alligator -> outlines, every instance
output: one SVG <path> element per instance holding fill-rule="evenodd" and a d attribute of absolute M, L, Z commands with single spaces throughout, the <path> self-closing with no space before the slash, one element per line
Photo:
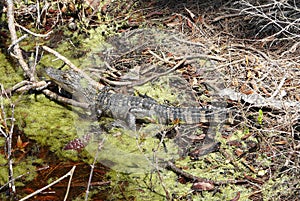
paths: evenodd
<path fill-rule="evenodd" d="M 221 117 L 229 111 L 219 108 L 217 112 L 212 109 L 197 107 L 177 107 L 161 104 L 149 97 L 135 96 L 111 92 L 105 88 L 100 89 L 90 84 L 86 78 L 86 76 L 81 76 L 82 72 L 80 73 L 73 70 L 65 70 L 65 71 L 49 67 L 44 70 L 51 80 L 68 92 L 72 94 L 76 100 L 83 102 L 88 103 L 90 108 L 96 111 L 99 117 L 104 115 L 125 122 L 127 127 L 131 130 L 136 130 L 136 120 L 150 120 L 155 123 L 166 124 L 171 124 L 177 122 L 181 124 L 194 124 L 216 122 L 220 122 L 225 119 Z"/>

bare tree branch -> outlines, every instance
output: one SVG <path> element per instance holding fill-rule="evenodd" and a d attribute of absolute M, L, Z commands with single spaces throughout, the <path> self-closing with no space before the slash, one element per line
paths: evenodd
<path fill-rule="evenodd" d="M 18 61 L 26 75 L 30 80 L 30 81 L 34 81 L 35 78 L 28 65 L 25 61 L 23 57 L 22 52 L 17 42 L 18 40 L 18 39 L 15 26 L 14 13 L 14 8 L 13 1 L 11 0 L 6 0 L 7 4 L 7 9 L 8 25 L 11 36 L 12 45 L 13 44 L 15 44 L 13 50 L 14 48 L 14 52 L 18 60 Z"/>

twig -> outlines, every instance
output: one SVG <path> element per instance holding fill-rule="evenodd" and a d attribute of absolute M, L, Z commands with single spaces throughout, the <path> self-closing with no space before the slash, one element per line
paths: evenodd
<path fill-rule="evenodd" d="M 277 88 L 271 96 L 272 97 L 267 98 L 269 99 L 273 99 L 280 91 L 280 90 L 282 87 L 286 79 L 286 75 L 287 77 L 286 73 L 281 80 L 281 82 L 280 82 L 278 87 Z"/>
<path fill-rule="evenodd" d="M 139 85 L 143 85 L 143 84 L 148 82 L 154 79 L 156 79 L 160 77 L 168 74 L 174 71 L 186 61 L 185 57 L 184 59 L 183 59 L 177 63 L 174 67 L 162 73 L 158 74 L 156 74 L 150 77 L 140 81 L 133 83 L 130 85 L 127 86 L 130 87 L 131 87 Z"/>
<path fill-rule="evenodd" d="M 292 44 L 292 47 L 291 47 L 287 50 L 283 52 L 280 56 L 280 58 L 285 57 L 283 56 L 289 53 L 293 54 L 293 52 L 294 54 L 299 47 L 300 46 L 300 42 L 295 42 L 293 46 Z"/>
<path fill-rule="evenodd" d="M 101 142 L 97 145 L 99 145 L 96 152 L 93 163 L 91 166 L 91 170 L 90 172 L 87 188 L 86 190 L 85 201 L 89 200 L 88 199 L 89 191 L 91 184 L 93 173 L 93 171 L 95 166 L 96 160 L 97 162 L 99 152 L 102 148 L 105 138 L 103 138 Z"/>
<path fill-rule="evenodd" d="M 14 180 L 14 181 L 26 175 L 28 175 L 32 173 L 31 171 L 27 171 L 27 172 L 12 179 Z M 44 170 L 49 168 L 49 166 L 44 166 L 46 167 L 39 168 L 35 171 L 39 171 Z M 8 182 L 0 187 L 0 191 L 11 182 L 12 181 L 8 181 Z"/>
<path fill-rule="evenodd" d="M 272 60 L 268 55 L 261 51 L 255 48 L 250 46 L 246 46 L 239 44 L 232 44 L 230 47 L 242 48 L 246 50 L 250 50 L 254 52 L 256 52 L 261 55 L 265 60 L 266 58 L 266 60 L 271 62 Z"/>
<path fill-rule="evenodd" d="M 160 171 L 158 167 L 158 157 L 156 157 L 156 151 L 154 151 L 155 164 L 156 174 L 157 174 L 162 187 L 166 195 L 166 199 L 171 201 L 172 199 L 172 198 L 169 191 L 168 191 L 166 186 L 163 181 L 163 179 L 160 173 Z M 163 140 L 164 139 L 161 139 L 161 143 Z"/>
<path fill-rule="evenodd" d="M 4 109 L 3 97 L 2 95 L 0 96 L 1 102 L 1 119 L 0 117 L 1 123 L 0 130 L 3 135 L 4 135 L 6 139 L 7 155 L 8 164 L 9 172 L 9 187 L 11 196 L 15 195 L 16 191 L 15 184 L 14 185 L 13 169 L 12 150 L 12 138 L 14 130 L 14 121 L 15 123 L 14 115 L 14 111 L 15 105 L 11 103 L 10 105 L 11 107 L 11 115 L 10 122 L 11 120 L 10 130 L 6 121 L 7 118 Z M 1 91 L 4 92 L 4 89 L 2 85 L 1 86 Z M 5 131 L 2 130 L 2 125 L 5 129 Z"/>
<path fill-rule="evenodd" d="M 13 104 L 11 104 L 11 113 L 12 111 L 11 118 L 11 122 L 9 135 L 7 139 L 7 151 L 8 155 L 7 156 L 8 160 L 9 172 L 9 180 L 11 181 L 9 186 L 11 190 L 12 195 L 14 195 L 16 192 L 14 181 L 13 172 L 13 167 L 12 150 L 12 138 L 14 130 L 14 121 L 15 123 L 14 115 L 14 111 L 15 105 Z"/>
<path fill-rule="evenodd" d="M 41 38 L 48 37 L 52 32 L 53 34 L 53 30 L 50 31 L 46 34 L 39 34 L 35 33 L 20 25 L 16 23 L 15 25 L 28 33 L 34 36 L 39 37 L 43 37 Z"/>
<path fill-rule="evenodd" d="M 96 75 L 99 79 L 111 85 L 118 86 L 128 86 L 132 84 L 132 82 L 130 81 L 121 81 L 123 82 L 119 81 L 113 81 L 101 76 L 97 75 Z"/>
<path fill-rule="evenodd" d="M 37 44 L 36 49 L 34 61 L 32 65 L 29 63 L 29 65 L 31 69 L 31 73 L 34 78 L 34 75 L 36 71 L 36 67 L 39 60 L 39 47 Z M 42 55 L 41 56 L 42 58 Z"/>
<path fill-rule="evenodd" d="M 7 51 L 13 56 L 16 58 L 18 57 L 12 53 L 12 50 L 15 45 L 16 45 L 21 41 L 28 37 L 28 35 L 26 34 L 24 35 L 19 38 L 13 43 L 9 46 Z"/>
<path fill-rule="evenodd" d="M 167 168 L 171 170 L 175 173 L 180 175 L 188 179 L 193 181 L 194 182 L 203 182 L 203 181 L 207 182 L 211 182 L 213 183 L 212 181 L 202 178 L 195 176 L 184 171 L 175 166 L 175 164 L 170 161 L 168 161 L 167 164 Z"/>
<path fill-rule="evenodd" d="M 40 193 L 46 189 L 52 186 L 61 181 L 67 177 L 70 176 L 69 182 L 69 184 L 71 180 L 75 170 L 76 166 L 72 166 L 74 167 L 66 174 L 55 181 L 44 187 L 34 192 L 19 200 L 20 201 L 24 201 Z M 68 185 L 67 193 L 66 194 L 64 200 L 66 200 L 66 198 L 67 198 L 70 186 Z"/>
<path fill-rule="evenodd" d="M 206 36 L 206 34 L 192 21 L 187 17 L 181 14 L 177 13 L 175 15 L 179 16 L 186 20 L 191 24 L 194 25 L 192 26 L 196 28 L 195 29 L 199 31 L 199 33 L 203 34 L 202 35 L 202 36 Z"/>
<path fill-rule="evenodd" d="M 33 82 L 32 82 L 25 80 L 22 81 L 16 84 L 11 88 L 4 91 L 0 93 L 1 94 L 3 95 L 4 94 L 8 97 L 9 97 L 15 92 L 23 92 L 31 90 L 29 89 L 34 89 L 38 91 L 42 90 L 48 86 L 50 84 L 45 81 Z"/>
<path fill-rule="evenodd" d="M 223 58 L 222 58 L 218 56 L 215 56 L 203 54 L 196 54 L 194 55 L 190 55 L 178 57 L 175 58 L 176 60 L 185 58 L 187 60 L 198 58 L 203 59 L 207 59 L 219 61 L 223 61 L 224 62 L 228 60 Z"/>
<path fill-rule="evenodd" d="M 203 48 L 203 49 L 207 49 L 207 48 L 204 44 L 200 43 L 198 43 L 182 39 L 178 38 L 176 35 L 172 35 L 172 39 L 173 37 L 176 41 L 191 45 L 195 46 L 199 46 Z"/>
<path fill-rule="evenodd" d="M 246 5 L 247 7 L 242 10 L 241 9 L 241 13 L 245 13 L 251 16 L 255 16 L 257 18 L 265 24 L 256 35 L 257 36 L 267 27 L 271 25 L 275 27 L 281 29 L 272 35 L 267 37 L 268 38 L 275 38 L 280 35 L 289 36 L 293 36 L 287 39 L 291 40 L 296 38 L 300 38 L 298 33 L 300 24 L 298 18 L 289 17 L 287 18 L 285 12 L 284 13 L 281 9 L 277 9 L 275 8 L 282 7 L 286 9 L 288 8 L 292 13 L 292 11 L 299 12 L 299 11 L 295 5 L 295 7 L 291 6 L 287 1 L 278 2 L 280 1 L 274 1 L 274 3 L 264 4 L 259 6 L 255 6 L 250 3 L 247 1 L 240 1 L 241 5 Z"/>
<path fill-rule="evenodd" d="M 228 14 L 220 16 L 217 17 L 212 20 L 212 23 L 219 22 L 217 21 L 223 20 L 228 18 L 239 17 L 244 14 L 242 13 L 235 13 L 231 14 Z"/>
<path fill-rule="evenodd" d="M 36 10 L 37 16 L 36 22 L 36 26 L 38 29 L 41 24 L 41 16 L 40 9 L 40 5 L 39 1 L 36 1 L 36 6 L 37 12 Z"/>
<path fill-rule="evenodd" d="M 28 85 L 32 82 L 25 80 L 22 81 L 14 85 L 12 88 L 4 90 L 1 90 L 0 94 L 1 96 L 3 95 L 7 95 L 5 96 L 9 97 L 11 96 L 11 92 L 12 93 L 18 89 L 19 88 L 23 87 L 24 85 Z"/>
<path fill-rule="evenodd" d="M 148 50 L 148 52 L 158 59 L 166 63 L 172 64 L 173 65 L 177 63 L 171 61 L 168 59 L 164 59 L 157 55 L 157 54 L 150 50 Z"/>
<path fill-rule="evenodd" d="M 196 182 L 203 182 L 208 183 L 219 186 L 221 185 L 236 184 L 245 183 L 249 183 L 249 181 L 245 179 L 239 180 L 227 179 L 229 180 L 223 181 L 214 181 L 207 179 L 198 177 L 188 173 L 175 166 L 175 164 L 169 161 L 168 160 L 167 167 L 167 168 L 171 170 L 175 173 L 184 177 L 187 179 L 191 180 L 193 183 Z"/>
<path fill-rule="evenodd" d="M 0 105 L 1 109 L 0 118 L 2 126 L 0 126 L 0 131 L 2 135 L 3 135 L 6 139 L 8 135 L 7 134 L 8 130 L 7 132 L 6 116 L 4 108 L 3 97 L 4 93 L 6 95 L 5 91 L 2 84 L 0 84 L 1 88 L 0 100 L 1 104 Z M 6 129 L 5 130 L 4 132 L 2 128 Z"/>
<path fill-rule="evenodd" d="M 106 78 L 102 77 L 98 75 L 95 75 L 101 80 L 108 83 L 109 84 L 117 86 L 124 86 L 131 87 L 141 85 L 150 81 L 154 79 L 156 79 L 160 77 L 168 74 L 174 71 L 185 62 L 185 60 L 184 58 L 179 62 L 172 68 L 165 72 L 153 75 L 148 78 L 144 79 L 145 80 L 140 80 L 136 82 L 128 81 L 122 81 L 124 82 L 119 81 L 115 81 L 109 80 Z"/>
<path fill-rule="evenodd" d="M 68 197 L 69 192 L 71 185 L 71 183 L 74 171 L 76 167 L 77 166 L 73 166 L 73 167 L 70 172 L 70 178 L 69 179 L 67 188 L 66 193 L 64 199 L 64 201 L 66 201 Z"/>
<path fill-rule="evenodd" d="M 47 96 L 51 99 L 64 103 L 69 104 L 74 106 L 79 107 L 86 109 L 89 108 L 89 104 L 85 103 L 83 103 L 57 95 L 57 94 L 47 89 L 44 89 L 50 84 L 44 81 L 36 82 L 32 82 L 24 80 L 18 83 L 10 89 L 4 91 L 3 89 L 2 92 L 0 94 L 1 95 L 5 94 L 7 97 L 11 96 L 11 93 L 16 92 L 23 92 L 28 91 L 32 89 L 34 89 L 38 91 L 41 91 Z M 0 131 L 1 133 L 1 129 Z"/>
<path fill-rule="evenodd" d="M 69 104 L 74 106 L 79 107 L 86 109 L 89 108 L 89 104 L 85 103 L 78 102 L 72 99 L 70 99 L 60 96 L 53 92 L 47 89 L 44 89 L 42 92 L 46 95 L 50 97 L 50 98 L 58 101 L 64 103 Z"/>

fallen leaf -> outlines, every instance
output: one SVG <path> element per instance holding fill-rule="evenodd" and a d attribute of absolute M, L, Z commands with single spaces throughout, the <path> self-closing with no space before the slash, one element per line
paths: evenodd
<path fill-rule="evenodd" d="M 193 25 L 190 20 L 187 20 L 187 24 L 189 28 L 193 28 Z"/>
<path fill-rule="evenodd" d="M 284 145 L 288 143 L 286 140 L 281 140 L 283 141 L 278 141 L 274 143 L 277 145 Z"/>
<path fill-rule="evenodd" d="M 256 183 L 261 184 L 265 183 L 261 180 L 256 178 L 254 178 L 248 175 L 244 174 L 245 179 L 246 179 L 250 181 Z"/>
<path fill-rule="evenodd" d="M 21 152 L 25 152 L 25 150 L 26 146 L 30 143 L 28 142 L 24 142 L 24 144 L 19 134 L 17 140 L 17 145 L 16 145 L 18 150 L 23 151 Z"/>
<path fill-rule="evenodd" d="M 206 182 L 202 181 L 203 182 L 199 182 L 193 183 L 192 188 L 192 190 L 199 191 L 208 191 L 213 190 L 215 186 L 214 185 L 214 184 L 210 182 Z"/>
<path fill-rule="evenodd" d="M 237 156 L 240 157 L 244 152 L 242 149 L 238 148 L 234 151 Z"/>

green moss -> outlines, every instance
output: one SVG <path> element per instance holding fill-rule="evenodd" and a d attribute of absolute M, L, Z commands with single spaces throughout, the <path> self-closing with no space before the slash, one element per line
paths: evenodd
<path fill-rule="evenodd" d="M 149 82 L 143 85 L 133 87 L 140 93 L 138 94 L 146 95 L 154 99 L 158 102 L 162 104 L 164 104 L 166 100 L 167 101 L 174 104 L 178 104 L 178 101 L 183 100 L 178 98 L 178 94 L 175 89 L 171 87 L 169 81 L 169 76 L 163 76 L 158 79 L 158 81 L 154 82 Z"/>
<path fill-rule="evenodd" d="M 141 129 L 137 135 L 132 131 L 117 129 L 113 129 L 110 134 L 102 133 L 101 135 L 101 139 L 94 140 L 94 143 L 90 143 L 85 149 L 92 155 L 96 154 L 99 143 L 103 140 L 103 144 L 98 156 L 98 161 L 107 166 L 117 171 L 128 173 L 138 172 L 141 173 L 149 172 L 153 170 L 156 159 L 160 163 L 164 162 L 173 158 L 178 158 L 178 149 L 172 140 L 168 141 L 165 141 L 165 143 L 168 148 L 168 152 L 166 153 L 164 148 L 160 142 L 157 138 L 153 137 L 157 132 L 157 130 L 161 130 L 158 125 L 150 124 L 145 127 Z"/>
<path fill-rule="evenodd" d="M 157 146 L 158 141 L 152 141 L 153 138 L 141 137 L 138 140 L 132 139 L 132 135 L 129 139 L 124 139 L 124 133 L 117 138 L 121 144 L 113 146 L 113 148 L 108 151 L 103 153 L 110 158 L 121 158 L 121 160 L 114 162 L 125 164 L 129 161 L 135 164 L 131 166 L 136 168 L 135 172 L 133 171 L 129 174 L 120 173 L 119 168 L 117 173 L 113 171 L 109 173 L 113 186 L 119 187 L 121 192 L 122 184 L 126 186 L 126 191 L 122 191 L 124 194 L 114 194 L 113 199 L 127 199 L 134 198 L 137 200 L 164 200 L 166 194 L 165 189 L 178 200 L 189 197 L 195 200 L 229 200 L 234 198 L 237 194 L 238 191 L 242 200 L 249 200 L 248 198 L 251 194 L 251 189 L 241 185 L 227 184 L 217 188 L 221 191 L 215 194 L 207 191 L 202 192 L 200 197 L 198 193 L 192 193 L 191 187 L 191 183 L 182 184 L 177 181 L 178 177 L 176 174 L 171 171 L 162 168 L 163 164 L 158 165 L 152 160 L 148 165 L 154 171 L 144 171 L 144 173 L 136 170 L 139 168 L 145 168 L 145 165 L 136 163 L 140 160 L 141 156 L 148 157 L 147 153 L 153 153 L 153 145 Z M 255 174 L 251 173 L 241 162 L 237 160 L 239 171 L 236 168 L 232 163 L 219 153 L 212 153 L 202 157 L 197 161 L 192 161 L 187 156 L 184 160 L 179 160 L 175 157 L 172 159 L 176 159 L 176 166 L 193 175 L 203 178 L 211 179 L 213 181 L 228 181 L 243 178 L 245 173 L 251 176 L 255 177 Z M 143 142 L 138 146 L 145 151 L 140 152 L 140 155 L 131 155 L 137 148 L 137 142 Z M 158 158 L 164 158 L 166 162 L 172 154 L 166 156 L 161 152 L 157 152 Z M 146 134 L 150 130 L 158 130 L 158 128 L 150 127 L 147 129 L 147 127 L 143 130 Z M 120 151 L 122 149 L 128 151 L 127 155 L 123 155 Z M 165 145 L 169 151 L 170 144 Z M 159 176 L 158 174 L 155 167 L 159 168 Z M 116 143 L 116 141 L 112 141 L 108 144 Z M 138 134 L 144 135 L 141 130 Z M 174 156 L 177 154 L 174 148 Z M 116 136 L 115 137 L 110 140 L 114 140 Z"/>
<path fill-rule="evenodd" d="M 87 200 L 89 201 L 92 200 L 91 201 L 95 199 L 92 199 L 94 197 L 98 199 L 99 201 L 99 197 L 98 193 L 99 195 L 99 190 L 94 188 L 94 186 L 92 190 L 91 188 L 89 191 L 89 195 Z M 85 200 L 86 201 L 86 197 L 85 199 L 86 194 L 84 193 L 82 194 L 77 197 L 72 199 L 72 201 L 81 201 Z M 105 195 L 103 195 L 109 197 L 111 196 Z"/>
<path fill-rule="evenodd" d="M 105 38 L 102 33 L 107 31 L 106 25 L 101 25 L 95 29 L 88 30 L 89 37 L 84 37 L 84 35 L 79 35 L 68 30 L 64 30 L 63 36 L 70 38 L 69 40 L 63 41 L 57 45 L 54 49 L 59 53 L 70 60 L 73 64 L 83 69 L 89 67 L 94 66 L 92 67 L 104 65 L 102 59 L 96 54 L 104 51 L 111 46 L 104 42 Z M 41 66 L 51 66 L 56 68 L 61 67 L 64 63 L 51 54 L 44 54 L 40 62 Z M 110 34 L 114 34 L 111 31 Z M 108 33 L 104 35 L 109 35 Z"/>
<path fill-rule="evenodd" d="M 32 164 L 36 162 L 34 161 L 39 161 L 34 157 L 26 157 L 26 160 L 19 163 L 14 164 L 14 177 L 17 177 L 23 175 L 23 176 L 20 180 L 16 180 L 16 185 L 19 186 L 24 186 L 24 181 L 27 182 L 32 181 L 37 175 L 36 168 L 37 167 Z"/>
<path fill-rule="evenodd" d="M 148 82 L 140 86 L 135 86 L 134 88 L 138 94 L 145 95 L 155 99 L 158 103 L 163 104 L 169 104 L 173 106 L 186 107 L 195 107 L 199 106 L 199 102 L 196 100 L 194 92 L 191 89 L 187 81 L 177 74 L 170 73 L 169 75 L 160 77 L 155 79 L 155 81 Z"/>
<path fill-rule="evenodd" d="M 237 193 L 240 193 L 240 197 L 239 200 L 241 200 L 246 201 L 251 199 L 247 198 L 249 197 L 251 193 L 251 189 L 241 186 L 236 185 L 232 185 L 228 184 L 220 187 L 220 192 L 215 194 L 216 195 L 212 196 L 211 192 L 206 191 L 202 193 L 203 197 L 200 199 L 198 195 L 197 199 L 198 198 L 197 200 L 227 200 L 231 200 L 237 196 Z"/>
<path fill-rule="evenodd" d="M 75 121 L 78 116 L 71 111 L 67 109 L 48 99 L 43 95 L 31 95 L 29 96 L 23 96 L 22 98 L 16 107 L 15 115 L 17 124 L 24 126 L 24 131 L 28 137 L 36 141 L 40 144 L 44 146 L 49 146 L 50 150 L 55 153 L 59 156 L 64 156 L 66 152 L 61 149 L 72 139 L 76 137 Z M 71 158 L 75 160 L 78 158 Z"/>
<path fill-rule="evenodd" d="M 5 89 L 11 88 L 13 86 L 17 83 L 23 80 L 22 72 L 21 68 L 16 68 L 11 65 L 4 54 L 0 53 L 0 76 L 0 83 L 3 84 Z M 6 76 L 3 76 L 4 75 Z"/>
<path fill-rule="evenodd" d="M 262 188 L 263 198 L 263 200 L 281 200 L 287 197 L 295 198 L 294 196 L 295 188 L 297 188 L 297 186 L 293 184 L 292 179 L 287 176 L 288 175 L 283 175 L 283 176 L 271 179 L 270 179 L 265 183 L 264 184 Z M 299 188 L 299 184 L 298 183 L 298 188 Z M 296 182 L 299 183 L 298 181 Z"/>
<path fill-rule="evenodd" d="M 112 186 L 115 186 L 115 193 L 111 195 L 113 200 L 129 200 L 133 199 L 138 200 L 146 200 L 144 201 L 151 200 L 165 200 L 165 194 L 163 191 L 162 185 L 161 185 L 156 173 L 144 175 L 138 174 L 133 175 L 133 174 L 129 175 L 117 172 L 111 171 L 109 174 L 110 178 L 111 176 Z M 126 188 L 126 191 L 121 194 L 116 192 L 122 192 L 122 188 Z M 171 179 L 175 177 L 169 177 Z M 174 185 L 174 180 L 173 183 Z"/>
<path fill-rule="evenodd" d="M 8 169 L 7 160 L 4 155 L 1 154 L 0 157 L 0 185 L 4 185 L 7 181 L 8 183 Z"/>
<path fill-rule="evenodd" d="M 23 176 L 15 181 L 15 185 L 18 186 L 24 186 L 24 182 L 27 182 L 32 180 L 36 177 L 37 173 L 36 172 L 36 168 L 33 164 L 39 163 L 40 161 L 41 160 L 34 158 L 36 157 L 31 157 L 27 156 L 29 157 L 24 158 L 22 162 L 14 162 L 13 165 L 13 174 L 14 178 L 16 178 L 20 176 Z M 3 185 L 7 183 L 9 178 L 8 171 L 8 162 L 4 155 L 0 155 L 0 185 Z"/>
<path fill-rule="evenodd" d="M 251 193 L 251 189 L 247 188 L 243 186 L 233 185 L 224 185 L 219 187 L 220 192 L 214 194 L 208 191 L 202 191 L 201 196 L 197 193 L 193 193 L 191 189 L 192 183 L 187 183 L 183 184 L 177 181 L 178 177 L 175 173 L 164 169 L 160 169 L 159 174 L 155 171 L 144 175 L 142 174 L 124 174 L 117 172 L 110 172 L 109 175 L 111 177 L 112 185 L 120 188 L 121 191 L 122 187 L 121 185 L 126 185 L 126 191 L 122 191 L 124 194 L 118 194 L 116 193 L 112 195 L 114 199 L 120 199 L 118 200 L 133 198 L 137 200 L 166 200 L 164 187 L 168 191 L 169 195 L 173 196 L 174 200 L 184 200 L 188 198 L 188 197 L 193 200 L 229 200 L 234 198 L 237 194 L 237 192 L 241 192 L 240 193 L 241 200 L 249 200 L 248 198 Z M 195 175 L 206 178 L 207 175 L 202 176 L 202 171 L 198 169 L 198 174 L 194 173 Z M 115 192 L 119 192 L 117 189 Z M 212 175 L 216 173 L 212 173 Z"/>

